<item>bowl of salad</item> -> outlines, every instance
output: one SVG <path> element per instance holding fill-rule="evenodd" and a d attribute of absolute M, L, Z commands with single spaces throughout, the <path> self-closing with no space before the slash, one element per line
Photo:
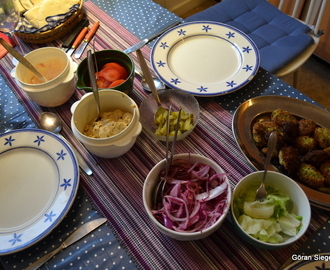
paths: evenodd
<path fill-rule="evenodd" d="M 166 159 L 162 160 L 153 167 L 147 176 L 143 188 L 143 201 L 145 209 L 150 219 L 160 232 L 172 238 L 183 241 L 189 241 L 202 239 L 217 231 L 225 219 L 230 208 L 231 196 L 231 189 L 227 174 L 217 163 L 206 157 L 196 154 L 191 154 L 188 153 L 175 155 L 166 180 L 166 184 L 163 194 L 159 194 L 156 203 L 154 198 L 156 187 L 161 179 L 165 179 L 165 175 Z"/>
<path fill-rule="evenodd" d="M 232 221 L 235 228 L 243 239 L 249 243 L 259 248 L 270 249 L 282 248 L 291 244 L 298 240 L 306 231 L 310 223 L 311 215 L 311 210 L 308 198 L 299 185 L 293 180 L 287 176 L 278 172 L 268 170 L 265 184 L 268 195 L 266 199 L 261 201 L 255 199 L 256 191 L 260 185 L 263 174 L 263 170 L 246 175 L 235 187 L 233 193 L 231 207 Z"/>

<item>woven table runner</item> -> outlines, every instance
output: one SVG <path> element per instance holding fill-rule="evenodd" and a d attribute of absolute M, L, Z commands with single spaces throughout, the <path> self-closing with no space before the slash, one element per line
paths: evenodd
<path fill-rule="evenodd" d="M 79 151 L 84 157 L 93 171 L 92 177 L 81 173 L 81 184 L 95 206 L 108 220 L 117 237 L 139 268 L 146 269 L 276 269 L 315 231 L 329 218 L 322 210 L 313 208 L 313 217 L 308 230 L 302 238 L 294 244 L 284 249 L 270 251 L 257 249 L 238 238 L 232 226 L 230 214 L 217 232 L 203 240 L 188 242 L 181 242 L 163 235 L 153 226 L 146 213 L 143 206 L 142 195 L 143 182 L 150 169 L 165 156 L 165 149 L 164 144 L 155 140 L 143 131 L 130 151 L 122 157 L 114 159 L 104 159 L 93 156 L 78 142 L 74 139 L 70 126 L 70 107 L 76 100 L 80 99 L 84 92 L 77 90 L 71 99 L 64 105 L 54 108 L 43 108 L 30 101 L 26 94 L 19 89 L 10 75 L 10 71 L 13 67 L 9 55 L 1 59 L 0 72 L 7 78 L 7 82 L 35 121 L 42 111 L 51 111 L 60 115 L 64 123 L 62 133 Z M 214 102 L 201 108 L 200 120 L 196 128 L 186 139 L 179 141 L 176 146 L 176 153 L 197 153 L 210 158 L 219 163 L 228 174 L 232 189 L 243 176 L 253 171 L 252 167 L 240 151 L 234 138 L 231 126 L 232 115 Z M 92 25 L 96 21 L 100 21 L 100 26 L 94 41 L 95 50 L 110 49 L 124 49 L 139 41 L 136 37 L 92 3 L 87 1 L 84 5 L 87 17 Z M 139 105 L 147 93 L 143 91 L 140 80 L 134 79 L 134 90 L 131 96 L 135 101 Z M 150 48 L 145 46 L 142 51 L 146 59 L 149 60 Z M 25 45 L 25 49 L 31 50 L 39 47 L 34 45 Z M 45 46 L 61 46 L 61 40 Z M 138 66 L 137 59 L 134 52 L 131 56 Z M 81 59 L 87 57 L 85 52 Z"/>

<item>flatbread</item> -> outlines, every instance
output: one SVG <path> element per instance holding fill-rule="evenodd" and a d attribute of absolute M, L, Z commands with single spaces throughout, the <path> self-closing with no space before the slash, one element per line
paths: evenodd
<path fill-rule="evenodd" d="M 33 6 L 34 7 L 26 11 L 24 15 L 35 28 L 39 29 L 48 24 L 46 20 L 47 17 L 62 14 L 69 12 L 70 8 L 74 5 L 79 3 L 79 0 L 32 0 L 37 4 Z"/>

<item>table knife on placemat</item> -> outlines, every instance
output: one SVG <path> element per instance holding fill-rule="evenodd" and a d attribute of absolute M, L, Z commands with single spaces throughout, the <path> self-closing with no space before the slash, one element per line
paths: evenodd
<path fill-rule="evenodd" d="M 105 218 L 100 218 L 88 222 L 83 225 L 73 232 L 60 246 L 51 252 L 47 254 L 26 268 L 24 269 L 27 270 L 32 270 L 37 269 L 58 253 L 63 249 L 78 241 L 79 240 L 106 222 L 108 220 Z"/>
<path fill-rule="evenodd" d="M 94 24 L 88 33 L 85 39 L 84 40 L 77 49 L 75 55 L 73 56 L 77 59 L 79 59 L 80 58 L 82 54 L 89 42 L 92 38 L 97 30 L 99 26 L 99 22 L 95 22 Z"/>
<path fill-rule="evenodd" d="M 77 37 L 72 45 L 72 47 L 71 48 L 67 50 L 66 54 L 69 56 L 71 56 L 75 50 L 79 45 L 86 35 L 88 30 L 88 27 L 84 27 L 86 28 L 83 28 Z"/>
<path fill-rule="evenodd" d="M 178 24 L 180 23 L 180 21 L 176 21 L 159 29 L 152 33 L 144 39 L 127 49 L 123 51 L 128 54 L 133 52 L 141 48 L 149 42 L 165 32 L 166 31 Z"/>
<path fill-rule="evenodd" d="M 76 38 L 79 34 L 83 28 L 87 27 L 89 23 L 89 20 L 87 19 L 82 19 L 73 30 L 72 32 L 67 39 L 63 42 L 62 47 L 63 50 L 66 51 L 71 48 Z"/>

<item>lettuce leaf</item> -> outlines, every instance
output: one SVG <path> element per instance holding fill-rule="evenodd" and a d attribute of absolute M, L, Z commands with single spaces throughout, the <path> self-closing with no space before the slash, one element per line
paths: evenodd
<path fill-rule="evenodd" d="M 290 201 L 290 197 L 287 195 L 266 185 L 268 195 L 267 199 L 261 202 L 259 201 L 255 201 L 255 197 L 256 191 L 260 183 L 256 183 L 243 192 L 240 193 L 234 201 L 234 214 L 243 230 L 255 238 L 260 240 L 260 241 L 272 243 L 282 243 L 286 237 L 296 235 L 300 228 L 302 223 L 302 217 L 289 213 L 286 207 L 286 203 Z"/>

